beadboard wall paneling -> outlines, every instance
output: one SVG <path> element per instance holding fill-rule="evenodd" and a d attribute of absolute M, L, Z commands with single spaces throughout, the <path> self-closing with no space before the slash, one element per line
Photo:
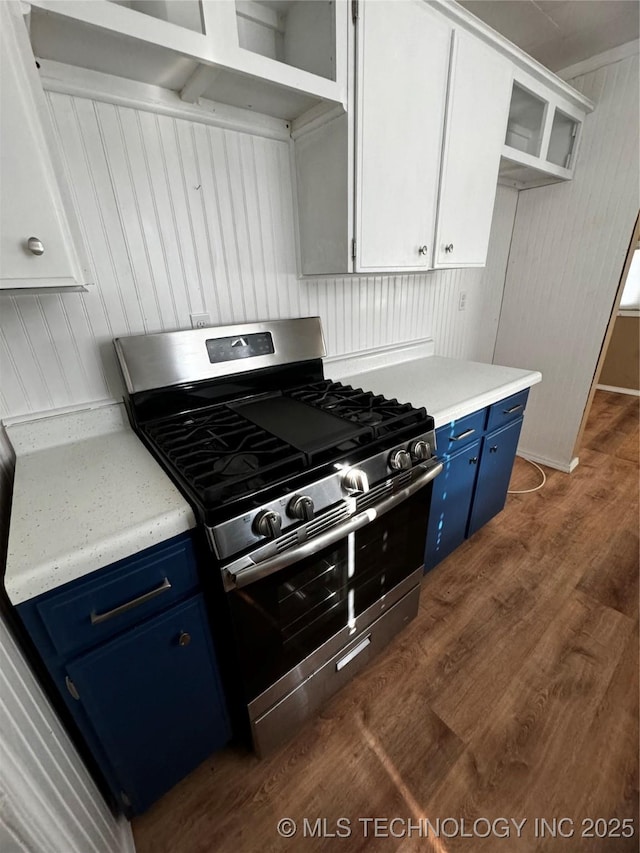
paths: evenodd
<path fill-rule="evenodd" d="M 66 853 L 135 853 L 130 824 L 124 818 L 116 819 L 106 805 L 33 676 L 0 614 L 0 785 L 0 849 L 33 853 L 37 851 L 58 851 Z"/>
<path fill-rule="evenodd" d="M 455 270 L 416 275 L 298 281 L 296 273 L 292 178 L 288 143 L 80 97 L 50 92 L 48 97 L 97 284 L 91 293 L 4 297 L 0 317 L 1 414 L 6 416 L 50 409 L 123 394 L 112 345 L 114 336 L 190 327 L 190 313 L 209 312 L 213 324 L 314 314 L 321 315 L 329 354 L 339 354 L 433 335 L 439 354 L 489 361 L 493 349 L 516 199 L 515 190 L 499 189 L 489 263 L 484 270 Z M 459 291 L 467 291 L 467 310 L 458 311 Z"/>
<path fill-rule="evenodd" d="M 496 363 L 541 370 L 544 380 L 531 396 L 520 442 L 521 452 L 567 471 L 574 455 L 574 447 L 639 206 L 638 54 L 569 81 L 574 87 L 596 102 L 595 111 L 586 118 L 574 181 L 520 192 L 494 358 Z"/>

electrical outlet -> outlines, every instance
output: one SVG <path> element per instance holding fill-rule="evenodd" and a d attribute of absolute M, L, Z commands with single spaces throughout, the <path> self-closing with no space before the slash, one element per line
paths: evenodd
<path fill-rule="evenodd" d="M 207 313 L 203 313 L 199 314 L 191 314 L 190 316 L 192 328 L 196 329 L 208 327 L 211 323 L 210 319 L 210 315 Z"/>
<path fill-rule="evenodd" d="M 467 297 L 467 293 L 463 291 L 459 293 L 459 299 L 458 310 L 463 311 L 465 310 L 466 306 Z"/>

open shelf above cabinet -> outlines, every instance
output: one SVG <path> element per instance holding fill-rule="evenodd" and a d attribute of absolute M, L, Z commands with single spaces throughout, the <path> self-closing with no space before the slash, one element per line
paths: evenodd
<path fill-rule="evenodd" d="M 313 109 L 314 113 L 346 106 L 346 46 L 348 21 L 346 4 L 329 0 L 179 0 L 34 0 L 31 7 L 31 40 L 35 56 L 176 91 L 186 102 L 195 103 L 200 97 L 290 121 Z"/>

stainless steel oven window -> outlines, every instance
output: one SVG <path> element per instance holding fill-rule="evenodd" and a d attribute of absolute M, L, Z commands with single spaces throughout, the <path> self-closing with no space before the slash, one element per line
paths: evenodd
<path fill-rule="evenodd" d="M 362 629 L 357 618 L 373 604 L 390 596 L 393 590 L 422 565 L 431 488 L 427 486 L 386 514 L 355 533 L 295 564 L 246 586 L 228 593 L 243 676 L 249 701 L 295 667 L 317 648 L 339 632 L 345 632 L 347 637 Z"/>

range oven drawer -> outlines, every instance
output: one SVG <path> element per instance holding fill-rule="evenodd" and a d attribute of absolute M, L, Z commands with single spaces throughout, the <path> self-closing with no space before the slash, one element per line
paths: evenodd
<path fill-rule="evenodd" d="M 315 711 L 337 692 L 377 654 L 384 649 L 396 634 L 418 614 L 420 585 L 416 584 L 393 606 L 324 662 L 319 661 L 317 669 L 308 677 L 270 708 L 255 719 L 250 719 L 255 750 L 260 757 L 268 755 L 289 739 L 297 728 Z M 248 707 L 251 715 L 252 706 L 261 700 L 259 696 L 257 701 Z"/>

